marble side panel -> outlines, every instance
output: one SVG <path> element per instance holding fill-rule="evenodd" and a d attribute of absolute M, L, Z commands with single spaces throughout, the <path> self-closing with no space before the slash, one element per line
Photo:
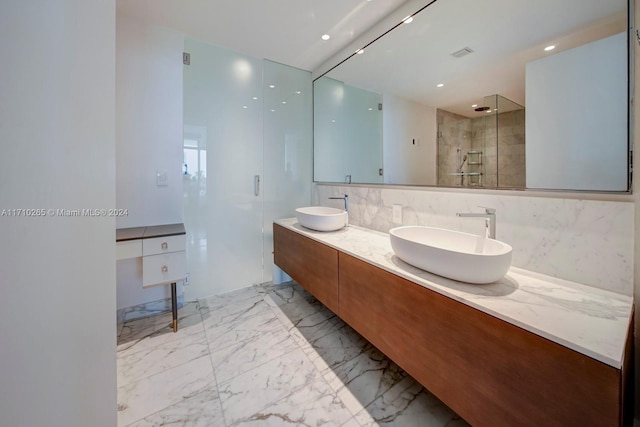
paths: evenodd
<path fill-rule="evenodd" d="M 456 217 L 457 212 L 482 212 L 481 205 L 497 209 L 497 238 L 513 246 L 513 266 L 555 277 L 596 287 L 630 296 L 633 292 L 634 226 L 634 203 L 564 199 L 507 195 L 453 192 L 419 189 L 400 189 L 376 187 L 314 185 L 313 204 L 317 205 L 334 206 L 329 197 L 348 194 L 350 198 L 349 220 L 351 224 L 387 233 L 392 228 L 399 225 L 421 225 L 439 227 L 479 234 L 484 232 L 482 219 Z M 395 203 L 403 207 L 403 224 L 394 224 L 392 220 L 392 207 Z"/>

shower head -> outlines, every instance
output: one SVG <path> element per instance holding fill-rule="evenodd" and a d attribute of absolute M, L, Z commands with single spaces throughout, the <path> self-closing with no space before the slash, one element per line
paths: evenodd
<path fill-rule="evenodd" d="M 465 154 L 462 159 L 462 161 L 459 166 L 458 171 L 458 172 L 462 172 L 462 169 L 467 159 L 467 155 Z"/>

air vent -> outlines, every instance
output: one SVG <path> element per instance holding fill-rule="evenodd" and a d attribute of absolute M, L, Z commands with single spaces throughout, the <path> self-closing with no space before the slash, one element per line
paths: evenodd
<path fill-rule="evenodd" d="M 450 55 L 457 58 L 459 58 L 463 57 L 469 54 L 474 52 L 473 49 L 472 49 L 468 47 L 465 47 L 453 53 Z"/>

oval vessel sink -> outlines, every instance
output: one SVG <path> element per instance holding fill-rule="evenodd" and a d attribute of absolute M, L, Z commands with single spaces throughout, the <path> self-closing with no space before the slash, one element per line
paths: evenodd
<path fill-rule="evenodd" d="M 305 207 L 296 209 L 296 216 L 299 224 L 307 228 L 318 231 L 333 231 L 338 230 L 346 226 L 348 215 L 346 211 L 339 209 L 328 207 L 315 206 L 311 207 Z"/>
<path fill-rule="evenodd" d="M 444 229 L 420 226 L 407 226 L 390 229 L 390 240 L 393 250 L 398 257 L 409 264 L 435 274 L 459 281 L 477 284 L 481 284 L 494 282 L 504 277 L 510 266 L 512 253 L 512 247 L 504 242 L 467 233 Z"/>

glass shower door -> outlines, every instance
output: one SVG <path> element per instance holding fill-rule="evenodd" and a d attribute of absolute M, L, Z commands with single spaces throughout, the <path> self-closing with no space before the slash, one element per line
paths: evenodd
<path fill-rule="evenodd" d="M 191 283 L 185 290 L 186 299 L 216 294 L 262 282 L 263 256 L 262 240 L 263 214 L 262 181 L 263 169 L 262 118 L 262 60 L 190 39 L 185 39 L 185 51 L 190 53 L 190 65 L 184 65 L 184 180 L 185 188 L 184 221 L 188 232 L 187 253 L 187 265 Z"/>

